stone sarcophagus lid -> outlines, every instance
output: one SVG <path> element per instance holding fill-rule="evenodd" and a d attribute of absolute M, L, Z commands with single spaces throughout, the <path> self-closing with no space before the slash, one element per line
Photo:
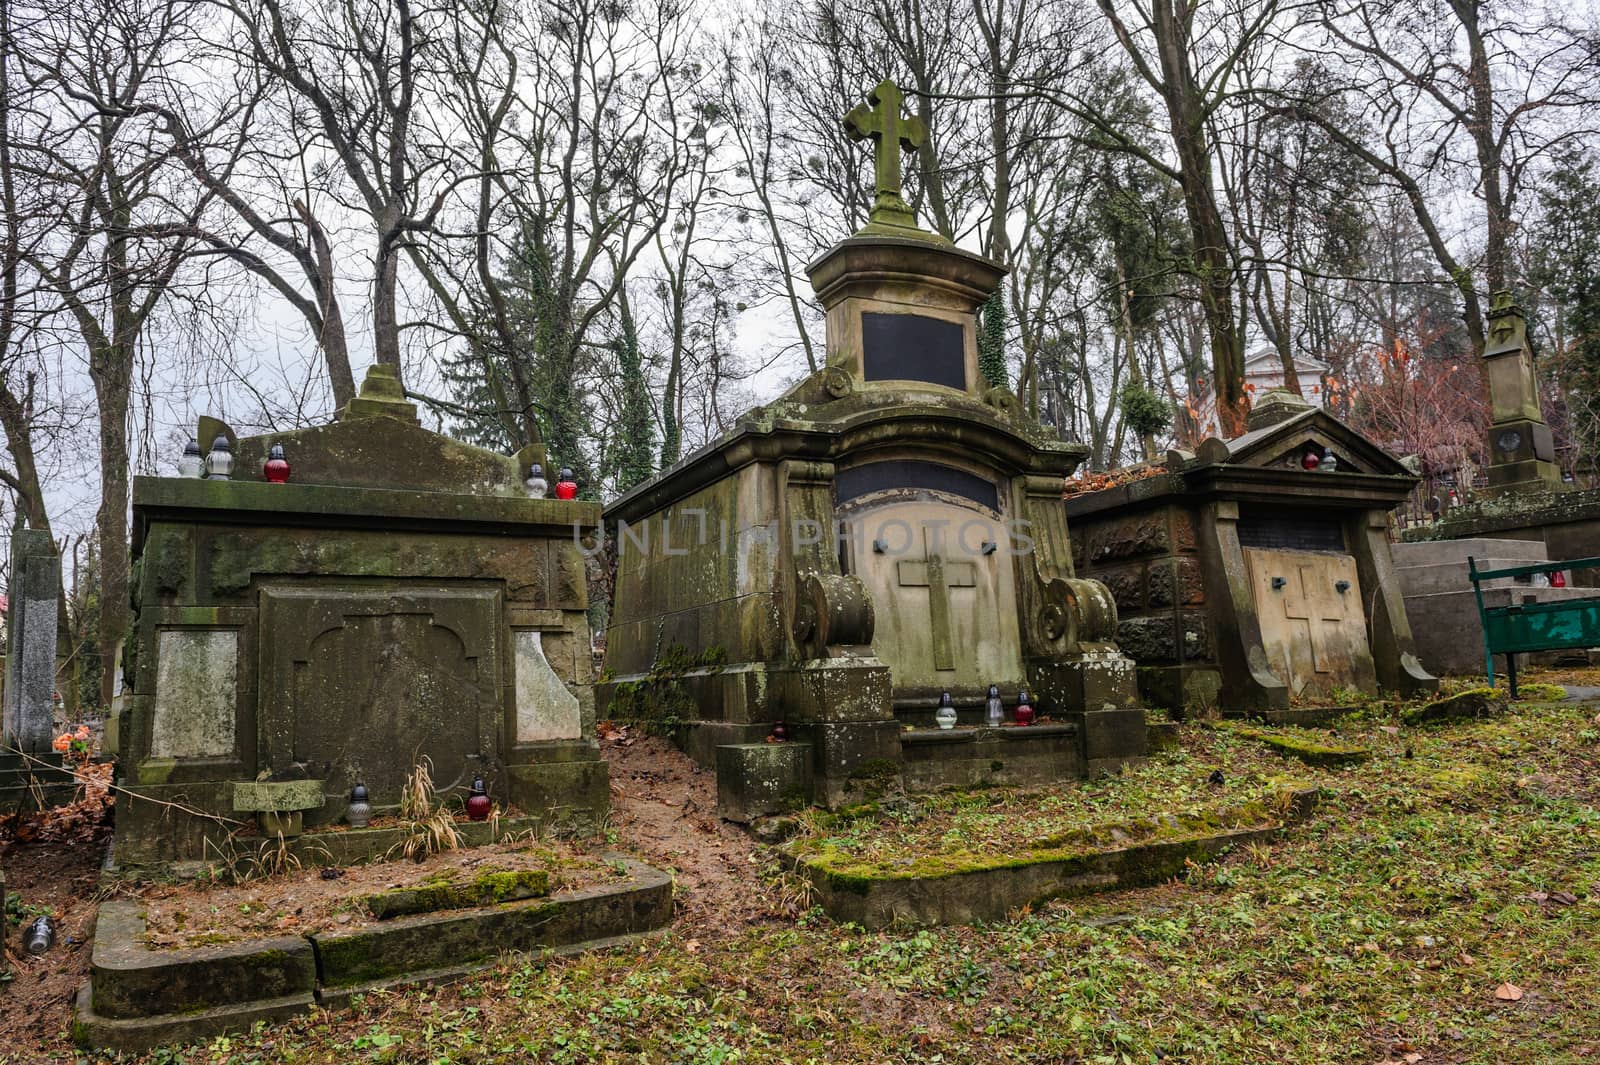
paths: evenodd
<path fill-rule="evenodd" d="M 137 477 L 133 492 L 136 620 L 122 659 L 129 695 L 115 731 L 123 793 L 116 808 L 116 858 L 123 864 L 197 858 L 222 828 L 207 813 L 238 822 L 257 810 L 299 814 L 307 831 L 341 820 L 353 785 L 365 783 L 377 811 L 395 807 L 411 769 L 425 759 L 440 790 L 464 789 L 481 773 L 494 796 L 526 813 L 581 823 L 596 821 L 608 805 L 607 775 L 594 738 L 585 563 L 578 539 L 598 529 L 597 504 L 528 497 L 522 482 L 537 447 L 517 457 L 499 455 L 423 429 L 390 371 L 375 366 L 357 398 L 328 426 L 240 439 L 220 422 L 202 418 L 200 439 L 232 449 L 232 477 Z M 237 800 L 257 780 L 297 797 L 291 809 Z M 274 445 L 281 445 L 292 470 L 288 483 L 269 483 L 261 473 Z"/>
<path fill-rule="evenodd" d="M 1256 401 L 1248 433 L 1229 441 L 1206 439 L 1194 456 L 1172 451 L 1164 468 L 1118 487 L 1068 495 L 1064 506 L 1076 533 L 1073 546 L 1079 572 L 1106 582 L 1118 605 L 1120 646 L 1137 661 L 1141 691 L 1149 702 L 1179 711 L 1219 706 L 1227 713 L 1286 709 L 1291 698 L 1328 697 L 1338 688 L 1373 693 L 1382 689 L 1408 694 L 1438 687 L 1418 661 L 1388 541 L 1389 510 L 1407 497 L 1417 478 L 1397 459 L 1332 416 L 1287 393 L 1271 392 Z"/>
<path fill-rule="evenodd" d="M 810 797 L 825 804 L 849 799 L 856 781 L 892 777 L 912 787 L 1061 779 L 1145 753 L 1145 733 L 1130 661 L 1115 649 L 1116 610 L 1103 586 L 1075 577 L 1059 495 L 1061 480 L 1086 454 L 1028 420 L 1010 391 L 988 386 L 978 369 L 975 310 L 1000 285 L 1003 267 L 916 229 L 898 196 L 898 163 L 887 167 L 880 143 L 878 202 L 871 224 L 807 268 L 826 315 L 827 364 L 775 402 L 749 412 L 722 438 L 611 503 L 604 514 L 618 561 L 600 699 L 617 716 L 661 715 L 701 764 L 734 764 L 717 747 L 763 740 L 780 720 L 793 738 L 812 746 Z M 1011 705 L 1026 688 L 1050 724 L 1031 728 L 980 728 L 984 696 L 993 684 Z M 845 124 L 876 137 L 884 127 L 912 136 L 887 82 Z M 948 692 L 965 726 L 942 734 L 933 728 L 935 708 Z"/>

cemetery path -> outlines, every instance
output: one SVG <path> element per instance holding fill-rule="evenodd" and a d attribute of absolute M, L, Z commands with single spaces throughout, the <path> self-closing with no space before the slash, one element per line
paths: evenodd
<path fill-rule="evenodd" d="M 609 822 L 618 842 L 648 862 L 673 873 L 677 882 L 675 924 L 688 935 L 703 939 L 728 937 L 767 917 L 756 843 L 743 831 L 717 817 L 715 772 L 701 768 L 665 739 L 615 727 L 605 734 L 602 753 L 610 764 L 612 809 Z"/>

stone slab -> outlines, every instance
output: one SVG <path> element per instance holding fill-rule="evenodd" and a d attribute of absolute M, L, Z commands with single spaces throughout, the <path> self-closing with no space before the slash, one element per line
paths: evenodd
<path fill-rule="evenodd" d="M 904 784 L 908 791 L 934 791 L 946 788 L 975 788 L 997 786 L 1037 786 L 1074 780 L 1084 775 L 1079 729 L 1075 723 L 993 728 L 919 729 L 901 733 Z"/>
<path fill-rule="evenodd" d="M 7 640 L 3 708 L 0 712 L 0 740 L 25 752 L 41 753 L 50 751 L 54 733 L 54 703 L 60 563 L 52 538 L 43 530 L 17 529 L 12 535 L 11 578 L 8 587 Z"/>
<path fill-rule="evenodd" d="M 809 804 L 812 790 L 812 750 L 810 744 L 785 742 L 781 743 L 750 743 L 719 746 L 716 750 L 717 799 L 718 813 L 723 819 L 739 823 L 748 823 L 760 817 L 792 812 Z"/>
<path fill-rule="evenodd" d="M 822 908 L 836 921 L 857 923 L 869 929 L 903 925 L 925 926 L 1000 921 L 1019 908 L 1049 900 L 1150 885 L 1181 875 L 1188 864 L 1215 860 L 1234 848 L 1271 839 L 1280 829 L 1276 827 L 1221 832 L 1184 840 L 1152 843 L 1108 850 L 1073 858 L 1013 864 L 942 876 L 862 879 L 840 878 L 801 860 L 795 868 L 814 885 Z"/>
<path fill-rule="evenodd" d="M 234 754 L 236 734 L 239 635 L 237 630 L 169 629 L 158 633 L 158 663 L 149 753 L 154 758 L 219 758 Z"/>
<path fill-rule="evenodd" d="M 509 951 L 537 951 L 544 948 L 647 931 L 666 925 L 672 912 L 672 883 L 668 875 L 631 859 L 622 859 L 631 878 L 623 885 L 604 885 L 554 897 L 456 913 L 397 918 L 375 927 L 313 935 L 321 985 L 338 987 L 405 976 L 409 973 L 444 969 L 473 962 L 489 962 Z"/>
<path fill-rule="evenodd" d="M 325 803 L 324 782 L 320 780 L 235 782 L 232 787 L 233 810 L 240 812 L 287 812 L 320 809 Z"/>
<path fill-rule="evenodd" d="M 237 1006 L 298 995 L 310 995 L 318 981 L 311 943 L 303 937 L 287 937 L 175 950 L 152 950 L 144 945 L 145 920 L 136 901 L 109 901 L 101 905 L 97 919 L 91 961 L 91 978 L 96 982 L 91 1000 L 95 1013 L 102 1018 L 133 1018 L 229 1006 Z"/>
<path fill-rule="evenodd" d="M 1453 540 L 1398 542 L 1391 545 L 1391 552 L 1396 567 L 1401 568 L 1459 562 L 1464 563 L 1468 555 L 1480 559 L 1492 558 L 1518 560 L 1515 564 L 1528 564 L 1547 560 L 1549 556 L 1544 542 L 1534 540 L 1499 538 L 1466 538 Z"/>
<path fill-rule="evenodd" d="M 242 1005 L 228 1005 L 148 1017 L 108 1018 L 96 1012 L 93 1005 L 94 981 L 91 977 L 78 991 L 71 1028 L 74 1042 L 81 1047 L 138 1054 L 157 1046 L 202 1041 L 231 1031 L 247 1031 L 257 1022 L 275 1022 L 311 1011 L 318 1004 L 310 992 L 258 1000 Z"/>
<path fill-rule="evenodd" d="M 525 743 L 581 738 L 582 724 L 579 700 L 554 671 L 546 657 L 541 632 L 537 630 L 520 630 L 513 633 L 514 654 L 517 742 Z"/>

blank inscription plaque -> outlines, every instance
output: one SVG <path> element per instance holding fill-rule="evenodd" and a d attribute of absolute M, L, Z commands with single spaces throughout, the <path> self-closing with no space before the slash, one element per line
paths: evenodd
<path fill-rule="evenodd" d="M 965 390 L 967 386 L 963 327 L 957 323 L 915 314 L 892 314 L 865 312 L 862 316 L 863 351 L 863 375 L 865 380 L 917 380 Z"/>

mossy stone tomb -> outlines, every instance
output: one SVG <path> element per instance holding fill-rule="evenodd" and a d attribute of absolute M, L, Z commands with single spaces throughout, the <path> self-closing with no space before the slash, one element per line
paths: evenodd
<path fill-rule="evenodd" d="M 594 737 L 585 567 L 579 539 L 596 531 L 600 514 L 595 503 L 528 498 L 523 483 L 529 463 L 544 458 L 538 446 L 510 458 L 423 429 L 391 370 L 374 366 L 357 397 L 327 426 L 239 439 L 221 421 L 201 419 L 200 440 L 229 439 L 235 459 L 232 478 L 139 477 L 133 487 L 136 618 L 122 660 L 130 692 L 114 729 L 123 792 L 116 799 L 115 860 L 125 866 L 206 857 L 230 828 L 266 806 L 252 782 L 317 781 L 313 800 L 293 803 L 307 833 L 342 821 L 352 785 L 364 782 L 378 813 L 397 806 L 406 775 L 425 758 L 440 790 L 462 792 L 482 773 L 494 797 L 535 816 L 578 824 L 596 823 L 608 806 L 608 776 Z M 281 443 L 293 470 L 288 483 L 267 483 L 262 472 L 270 447 Z"/>
<path fill-rule="evenodd" d="M 1232 440 L 1206 439 L 1194 454 L 1170 452 L 1165 468 L 1129 484 L 1068 497 L 1065 510 L 1077 533 L 1073 546 L 1079 571 L 1106 582 L 1117 602 L 1120 646 L 1137 660 L 1140 689 L 1149 703 L 1182 712 L 1219 706 L 1230 713 L 1284 711 L 1292 698 L 1331 699 L 1338 689 L 1375 694 L 1381 689 L 1407 696 L 1438 688 L 1418 659 L 1389 545 L 1389 510 L 1405 498 L 1418 479 L 1397 459 L 1327 413 L 1285 392 L 1269 392 L 1256 401 L 1246 433 Z"/>
<path fill-rule="evenodd" d="M 989 386 L 978 370 L 975 311 L 1000 285 L 1005 268 L 917 228 L 899 195 L 899 151 L 922 137 L 919 122 L 901 116 L 896 88 L 887 81 L 845 119 L 847 131 L 878 140 L 877 190 L 870 223 L 807 268 L 826 315 L 826 365 L 771 404 L 749 411 L 728 434 L 610 504 L 605 515 L 619 561 L 599 699 L 613 716 L 656 716 L 701 764 L 731 766 L 745 761 L 717 756 L 717 746 L 763 741 L 780 720 L 793 740 L 810 745 L 812 799 L 825 804 L 856 801 L 888 788 L 1061 780 L 1145 754 L 1146 735 L 1131 662 L 1115 648 L 1116 609 L 1103 585 L 1075 577 L 1060 496 L 1061 481 L 1086 454 L 1028 419 L 1009 390 Z M 1025 686 L 1048 723 L 1031 727 L 983 728 L 983 700 L 990 684 L 998 685 L 1009 709 Z M 939 696 L 949 691 L 963 721 L 952 734 L 933 727 Z"/>

